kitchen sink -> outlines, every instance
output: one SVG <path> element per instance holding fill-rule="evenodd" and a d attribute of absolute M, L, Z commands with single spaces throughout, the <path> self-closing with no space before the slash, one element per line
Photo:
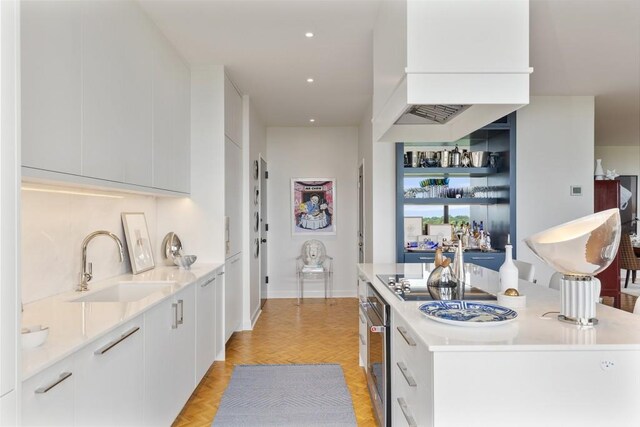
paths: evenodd
<path fill-rule="evenodd" d="M 142 299 L 154 293 L 161 292 L 168 295 L 172 290 L 172 286 L 176 282 L 166 281 L 157 281 L 155 282 L 121 282 L 113 286 L 106 288 L 76 299 L 72 300 L 74 302 L 134 302 Z"/>

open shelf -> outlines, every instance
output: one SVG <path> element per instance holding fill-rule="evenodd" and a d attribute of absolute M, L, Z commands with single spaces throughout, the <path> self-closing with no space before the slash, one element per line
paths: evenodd
<path fill-rule="evenodd" d="M 434 167 L 424 167 L 416 168 L 404 167 L 404 175 L 407 176 L 459 176 L 482 177 L 495 174 L 499 171 L 495 168 L 485 167 L 480 168 L 468 167 L 452 167 L 448 168 Z"/>
<path fill-rule="evenodd" d="M 490 205 L 499 203 L 499 199 L 495 198 L 404 198 L 404 204 L 407 205 Z"/>

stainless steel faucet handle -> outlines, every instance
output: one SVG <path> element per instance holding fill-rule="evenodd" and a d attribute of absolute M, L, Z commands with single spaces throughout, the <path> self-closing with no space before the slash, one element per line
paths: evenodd
<path fill-rule="evenodd" d="M 89 262 L 88 265 L 88 273 L 91 277 L 92 273 L 92 262 Z"/>

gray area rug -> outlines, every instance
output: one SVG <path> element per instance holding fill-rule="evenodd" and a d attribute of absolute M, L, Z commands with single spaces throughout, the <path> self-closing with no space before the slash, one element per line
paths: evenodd
<path fill-rule="evenodd" d="M 346 385 L 341 366 L 337 364 L 297 365 L 236 365 L 229 384 L 224 393 L 218 410 L 212 425 L 216 427 L 231 426 L 341 426 L 357 426 L 351 397 Z"/>

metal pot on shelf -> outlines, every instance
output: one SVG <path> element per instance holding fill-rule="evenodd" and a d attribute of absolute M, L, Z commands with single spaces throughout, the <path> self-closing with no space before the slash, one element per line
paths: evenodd
<path fill-rule="evenodd" d="M 486 167 L 488 163 L 489 159 L 489 152 L 485 151 L 474 151 L 470 153 L 471 165 L 473 167 Z"/>

